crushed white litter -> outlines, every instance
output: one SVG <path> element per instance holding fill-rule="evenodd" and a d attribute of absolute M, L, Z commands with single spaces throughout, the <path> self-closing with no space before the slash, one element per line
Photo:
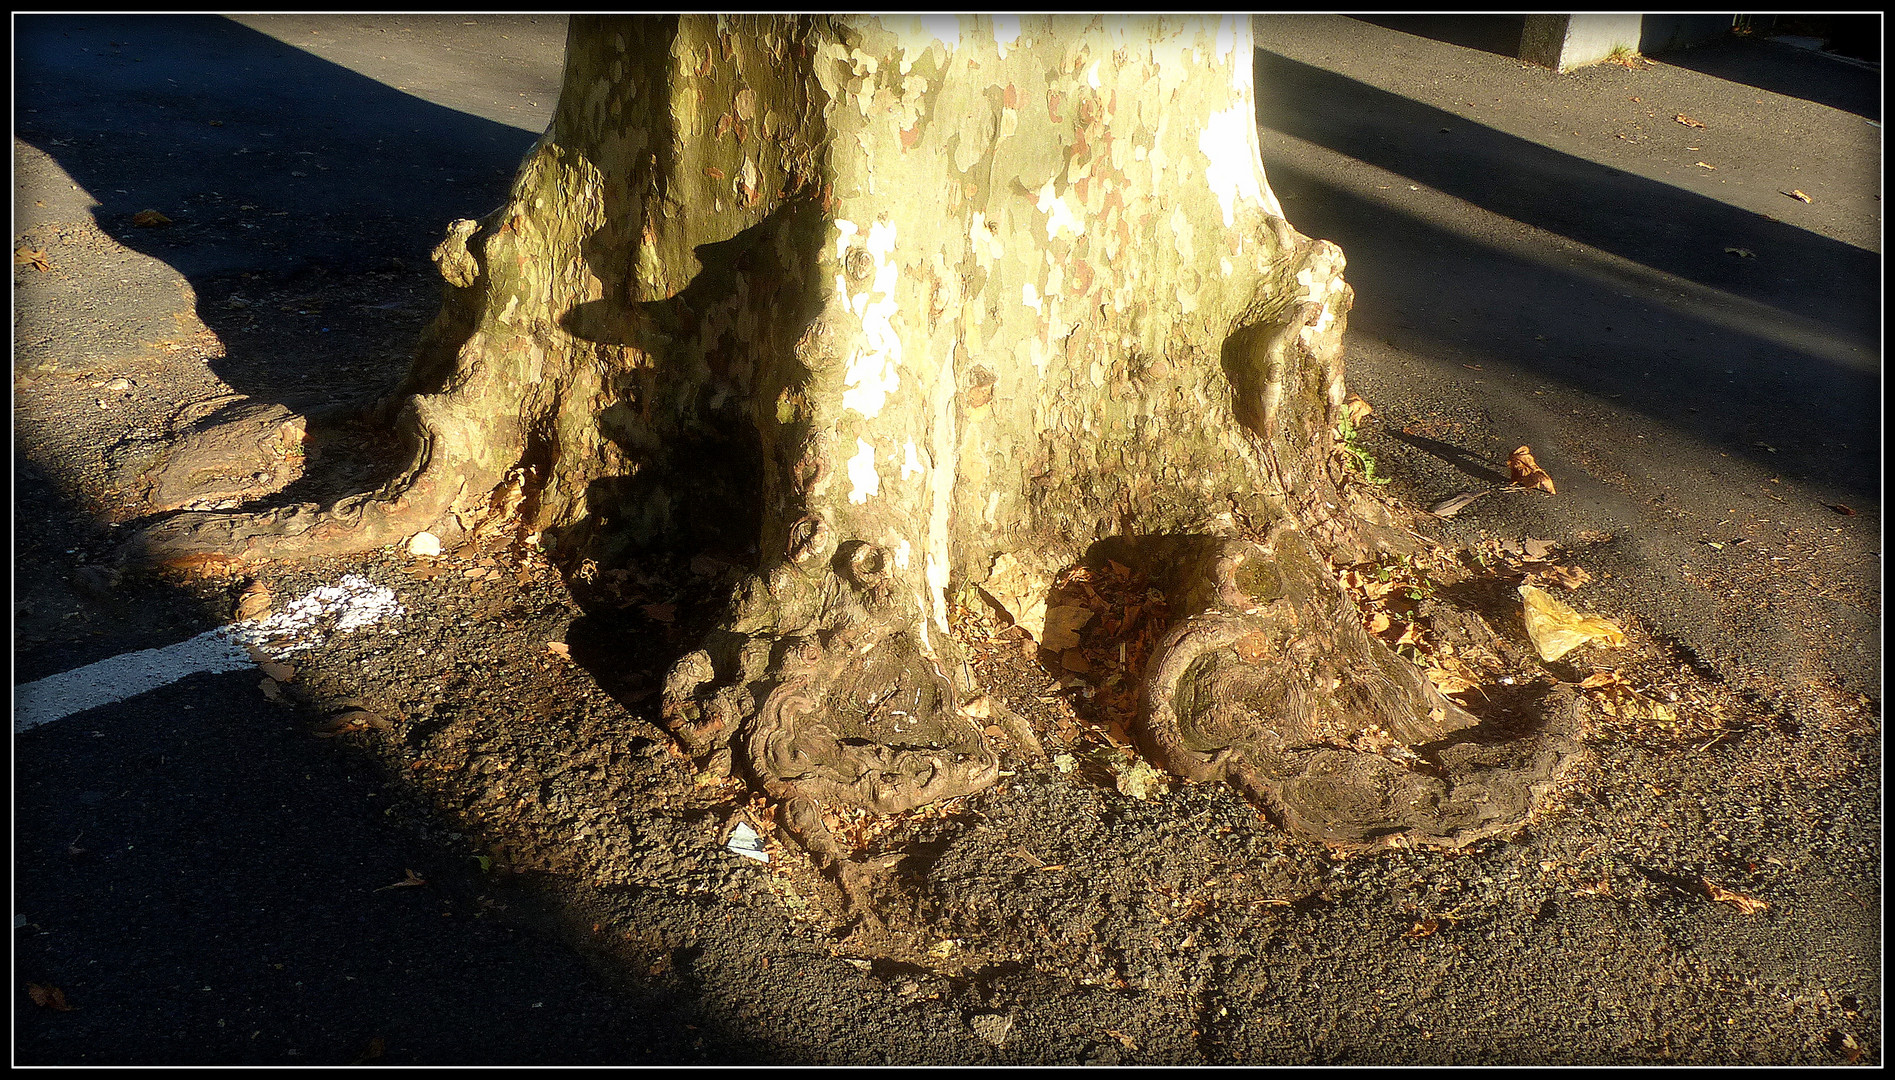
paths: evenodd
<path fill-rule="evenodd" d="M 233 624 L 223 628 L 237 644 L 260 649 L 274 656 L 285 656 L 322 645 L 330 633 L 361 629 L 398 618 L 405 613 L 391 589 L 373 584 L 358 575 L 347 575 L 337 585 L 320 587 L 265 618 Z"/>
<path fill-rule="evenodd" d="M 757 861 L 767 863 L 770 859 L 761 837 L 748 822 L 740 822 L 733 830 L 726 845 L 728 850 L 740 856 Z"/>

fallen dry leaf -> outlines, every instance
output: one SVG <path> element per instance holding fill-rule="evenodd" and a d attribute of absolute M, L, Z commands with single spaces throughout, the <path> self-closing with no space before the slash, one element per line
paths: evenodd
<path fill-rule="evenodd" d="M 1767 910 L 1769 906 L 1767 902 L 1726 889 L 1707 879 L 1701 879 L 1707 895 L 1714 901 L 1732 904 L 1745 914 L 1757 914 Z"/>
<path fill-rule="evenodd" d="M 426 880 L 418 875 L 411 869 L 405 869 L 405 879 L 372 891 L 383 891 L 396 888 L 420 886 L 427 884 Z"/>
<path fill-rule="evenodd" d="M 1526 558 L 1531 561 L 1545 561 L 1550 554 L 1558 546 L 1556 542 L 1528 537 L 1522 540 L 1522 549 Z"/>
<path fill-rule="evenodd" d="M 51 269 L 50 263 L 44 251 L 36 248 L 21 247 L 16 249 L 15 258 L 16 265 L 27 265 L 39 271 L 47 271 Z"/>
<path fill-rule="evenodd" d="M 569 646 L 563 642 L 552 641 L 547 643 L 547 650 L 554 655 L 567 660 L 571 659 Z"/>
<path fill-rule="evenodd" d="M 1468 679 L 1461 674 L 1437 667 L 1426 668 L 1426 674 L 1440 692 L 1446 695 L 1460 694 L 1475 688 L 1477 683 Z"/>
<path fill-rule="evenodd" d="M 246 585 L 238 600 L 235 613 L 238 621 L 248 621 L 259 617 L 270 610 L 273 598 L 266 586 L 259 582 L 253 581 Z"/>
<path fill-rule="evenodd" d="M 1566 566 L 1553 566 L 1544 572 L 1545 579 L 1561 586 L 1570 591 L 1575 590 L 1591 580 L 1591 575 L 1582 568 Z"/>
<path fill-rule="evenodd" d="M 1792 190 L 1784 191 L 1780 190 L 1780 193 L 1807 204 L 1813 202 L 1812 198 L 1808 195 L 1800 190 Z"/>
<path fill-rule="evenodd" d="M 1825 504 L 1831 509 L 1845 516 L 1856 516 L 1856 511 L 1844 504 Z"/>
<path fill-rule="evenodd" d="M 372 727 L 383 730 L 392 729 L 392 722 L 370 712 L 358 709 L 345 712 L 330 719 L 313 733 L 320 738 L 331 738 Z"/>
<path fill-rule="evenodd" d="M 134 224 L 143 227 L 157 227 L 168 226 L 173 222 L 167 216 L 155 210 L 147 209 L 134 214 L 131 219 Z"/>
<path fill-rule="evenodd" d="M 1419 939 L 1431 936 L 1439 929 L 1439 920 L 1432 918 L 1428 918 L 1415 921 L 1401 936 L 1408 939 Z"/>
<path fill-rule="evenodd" d="M 73 1007 L 68 1003 L 62 989 L 30 983 L 27 987 L 30 999 L 38 1006 L 59 1011 L 72 1011 Z"/>
<path fill-rule="evenodd" d="M 1694 162 L 1695 167 L 1700 167 L 1708 170 L 1715 171 L 1716 167 L 1702 161 Z"/>
<path fill-rule="evenodd" d="M 1508 463 L 1511 479 L 1515 485 L 1543 490 L 1550 494 L 1556 494 L 1556 489 L 1549 475 L 1538 465 L 1530 451 L 1530 447 L 1523 445 L 1515 450 L 1509 459 Z"/>
<path fill-rule="evenodd" d="M 1436 517 L 1445 518 L 1450 518 L 1454 516 L 1467 506 L 1487 492 L 1486 490 L 1477 490 L 1442 500 L 1432 505 L 1428 512 Z"/>
<path fill-rule="evenodd" d="M 1529 637 L 1542 658 L 1548 662 L 1557 660 L 1581 645 L 1594 640 L 1607 647 L 1619 647 L 1625 644 L 1624 632 L 1615 624 L 1598 616 L 1583 616 L 1542 590 L 1531 585 L 1521 585 L 1518 590 L 1524 602 L 1524 619 Z"/>
<path fill-rule="evenodd" d="M 281 685 L 274 679 L 266 677 L 260 681 L 259 688 L 266 698 L 273 702 L 282 702 L 283 696 Z"/>
<path fill-rule="evenodd" d="M 1835 1041 L 1836 1045 L 1842 1050 L 1848 1063 L 1854 1065 L 1860 1060 L 1863 1050 L 1858 1040 L 1850 1033 L 1844 1032 Z"/>
<path fill-rule="evenodd" d="M 1105 1033 L 1118 1041 L 1128 1050 L 1133 1051 L 1137 1051 L 1139 1047 L 1137 1043 L 1132 1037 L 1114 1029 L 1105 1029 Z"/>
<path fill-rule="evenodd" d="M 1358 395 L 1352 393 L 1344 400 L 1343 409 L 1351 427 L 1360 427 L 1361 423 L 1372 414 L 1372 407 Z"/>
<path fill-rule="evenodd" d="M 287 684 L 293 680 L 297 672 L 297 667 L 276 661 L 264 661 L 258 665 L 261 672 L 269 679 L 280 684 Z"/>
<path fill-rule="evenodd" d="M 1705 128 L 1704 124 L 1684 114 L 1681 113 L 1674 116 L 1675 121 L 1687 126 L 1700 129 Z"/>
<path fill-rule="evenodd" d="M 1079 630 L 1089 623 L 1095 614 L 1091 609 L 1076 605 L 1062 605 L 1046 608 L 1041 645 L 1054 652 L 1062 652 L 1076 647 L 1080 643 Z"/>
<path fill-rule="evenodd" d="M 1607 714 L 1625 720 L 1643 719 L 1670 723 L 1677 719 L 1676 712 L 1669 705 L 1637 692 L 1615 671 L 1603 671 L 1589 676 L 1578 685 L 1589 692 Z"/>

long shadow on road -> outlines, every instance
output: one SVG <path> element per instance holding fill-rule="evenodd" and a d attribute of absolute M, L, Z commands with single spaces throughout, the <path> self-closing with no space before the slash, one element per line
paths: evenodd
<path fill-rule="evenodd" d="M 1256 72 L 1259 117 L 1264 126 L 1404 176 L 1496 214 L 1561 235 L 1662 272 L 1828 324 L 1839 331 L 1873 344 L 1878 332 L 1881 256 L 1660 182 L 1566 154 L 1320 68 L 1259 49 Z M 1766 254 L 1768 262 L 1731 258 L 1728 246 Z"/>
<path fill-rule="evenodd" d="M 1881 117 L 1880 79 L 1837 59 L 1777 42 L 1731 36 L 1697 47 L 1663 54 L 1664 63 L 1787 96 L 1799 98 L 1879 121 Z"/>
<path fill-rule="evenodd" d="M 718 1031 L 689 996 L 611 992 L 576 954 L 532 931 L 540 901 L 522 891 L 498 900 L 480 872 L 387 823 L 398 787 L 261 700 L 254 673 L 194 676 L 120 704 L 91 710 L 16 737 L 16 975 L 67 995 L 69 1012 L 15 996 L 15 1057 L 34 1064 L 632 1063 L 768 1056 L 740 1033 Z M 375 352 L 415 327 L 271 307 L 259 321 L 226 301 L 238 292 L 333 290 L 338 279 L 361 279 L 364 289 L 407 287 L 425 306 L 439 302 L 427 255 L 448 221 L 494 208 L 535 134 L 435 105 L 224 19 L 208 17 L 26 17 L 15 21 L 16 137 L 46 153 L 99 204 L 91 212 L 105 234 L 176 269 L 195 294 L 199 316 L 226 346 L 213 371 L 239 393 L 300 408 L 373 390 L 406 363 Z M 62 573 L 57 551 L 84 542 L 99 525 L 38 469 L 22 467 L 29 486 L 18 575 Z M 98 640 L 48 645 L 26 658 L 42 675 L 125 649 L 172 644 L 178 627 L 129 608 L 166 586 L 130 583 L 98 612 L 124 617 Z M 66 223 L 26 198 L 15 227 Z M 142 209 L 159 208 L 176 224 L 146 231 L 128 220 Z M 430 887 L 388 889 L 412 868 Z M 61 366 L 82 367 L 98 358 L 58 356 Z M 108 313 L 131 297 L 99 296 Z"/>
<path fill-rule="evenodd" d="M 344 268 L 389 255 L 423 258 L 453 217 L 478 215 L 499 204 L 514 170 L 536 134 L 423 100 L 229 20 L 210 16 L 27 17 L 15 24 L 16 135 L 50 154 L 99 204 L 94 212 L 102 228 L 126 244 L 163 260 L 191 279 L 235 271 L 287 272 L 318 261 Z M 152 207 L 164 208 L 180 227 L 160 232 L 133 228 L 130 215 Z"/>
<path fill-rule="evenodd" d="M 537 134 L 432 103 L 231 21 L 209 16 L 27 16 L 16 20 L 16 137 L 49 156 L 96 204 L 90 211 L 97 228 L 117 243 L 169 266 L 184 278 L 197 317 L 223 347 L 210 370 L 239 395 L 302 412 L 363 403 L 383 394 L 404 369 L 419 327 L 438 305 L 439 284 L 427 257 L 451 220 L 483 214 L 502 202 L 512 174 Z M 162 308 L 167 290 L 143 287 L 106 300 L 113 316 L 122 310 L 150 350 L 181 329 Z M 91 339 L 66 327 L 36 328 L 29 319 L 23 340 L 46 344 L 54 364 L 73 364 Z M 307 446 L 309 475 L 320 475 L 362 439 L 314 426 Z M 68 215 L 22 202 L 15 230 Z M 158 210 L 171 224 L 142 229 L 132 219 L 143 210 Z M 90 287 L 112 289 L 109 277 Z"/>
<path fill-rule="evenodd" d="M 1491 231 L 1447 226 L 1405 206 L 1343 187 L 1319 152 L 1265 136 L 1263 154 L 1270 181 L 1299 230 L 1335 241 L 1346 251 L 1357 301 L 1351 328 L 1426 355 L 1503 365 L 1607 399 L 1728 453 L 1810 473 L 1861 495 L 1879 488 L 1879 356 L 1874 339 L 1879 311 L 1879 256 L 1702 197 L 1535 145 L 1331 73 L 1259 50 L 1257 83 L 1262 126 L 1430 185 L 1511 220 L 1562 234 L 1616 256 L 1753 302 L 1745 319 L 1709 318 L 1702 304 L 1666 302 L 1679 296 L 1631 282 L 1622 263 L 1551 253 L 1498 220 Z M 1756 278 L 1723 251 L 1727 244 L 1772 252 L 1781 274 Z M 1780 450 L 1765 459 L 1759 441 Z M 1436 133 L 1452 123 L 1452 141 Z"/>

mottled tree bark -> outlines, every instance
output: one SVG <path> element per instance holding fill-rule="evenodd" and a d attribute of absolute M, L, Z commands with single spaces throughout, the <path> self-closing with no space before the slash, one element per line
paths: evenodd
<path fill-rule="evenodd" d="M 1348 288 L 1340 250 L 1287 224 L 1259 165 L 1247 18 L 575 17 L 559 108 L 499 211 L 455 224 L 435 255 L 450 292 L 400 396 L 412 460 L 390 486 L 332 507 L 181 517 L 151 536 L 155 550 L 266 545 L 274 552 L 377 546 L 427 528 L 450 539 L 499 515 L 605 567 L 653 545 L 734 552 L 753 566 L 725 625 L 666 680 L 666 721 L 712 767 L 739 766 L 784 807 L 784 819 L 818 855 L 835 858 L 817 804 L 896 810 L 990 784 L 998 759 L 960 707 L 973 690 L 947 625 L 950 594 L 1003 573 L 1029 627 L 1054 573 L 1106 536 L 1202 538 L 1202 611 L 1168 639 L 1144 720 L 1150 750 L 1179 773 L 1240 783 L 1291 828 L 1340 842 L 1462 842 L 1524 817 L 1525 795 L 1493 813 L 1439 813 L 1460 788 L 1420 751 L 1475 722 L 1370 636 L 1316 554 L 1362 557 L 1394 533 L 1345 481 L 1335 450 Z M 1235 562 L 1268 568 L 1269 588 L 1232 586 Z M 1342 778 L 1340 802 L 1307 779 L 1311 767 Z"/>

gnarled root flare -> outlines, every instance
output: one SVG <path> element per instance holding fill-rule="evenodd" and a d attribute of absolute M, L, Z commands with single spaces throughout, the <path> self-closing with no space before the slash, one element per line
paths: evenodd
<path fill-rule="evenodd" d="M 1169 632 L 1150 663 L 1140 719 L 1142 741 L 1155 759 L 1173 773 L 1194 780 L 1225 780 L 1240 788 L 1289 832 L 1345 850 L 1416 845 L 1454 848 L 1518 828 L 1581 752 L 1569 715 L 1551 714 L 1533 732 L 1499 740 L 1483 730 L 1479 720 L 1444 697 L 1421 672 L 1367 632 L 1350 597 L 1324 569 L 1308 539 L 1287 524 L 1277 526 L 1264 543 L 1221 542 L 1194 572 L 1194 613 Z"/>

